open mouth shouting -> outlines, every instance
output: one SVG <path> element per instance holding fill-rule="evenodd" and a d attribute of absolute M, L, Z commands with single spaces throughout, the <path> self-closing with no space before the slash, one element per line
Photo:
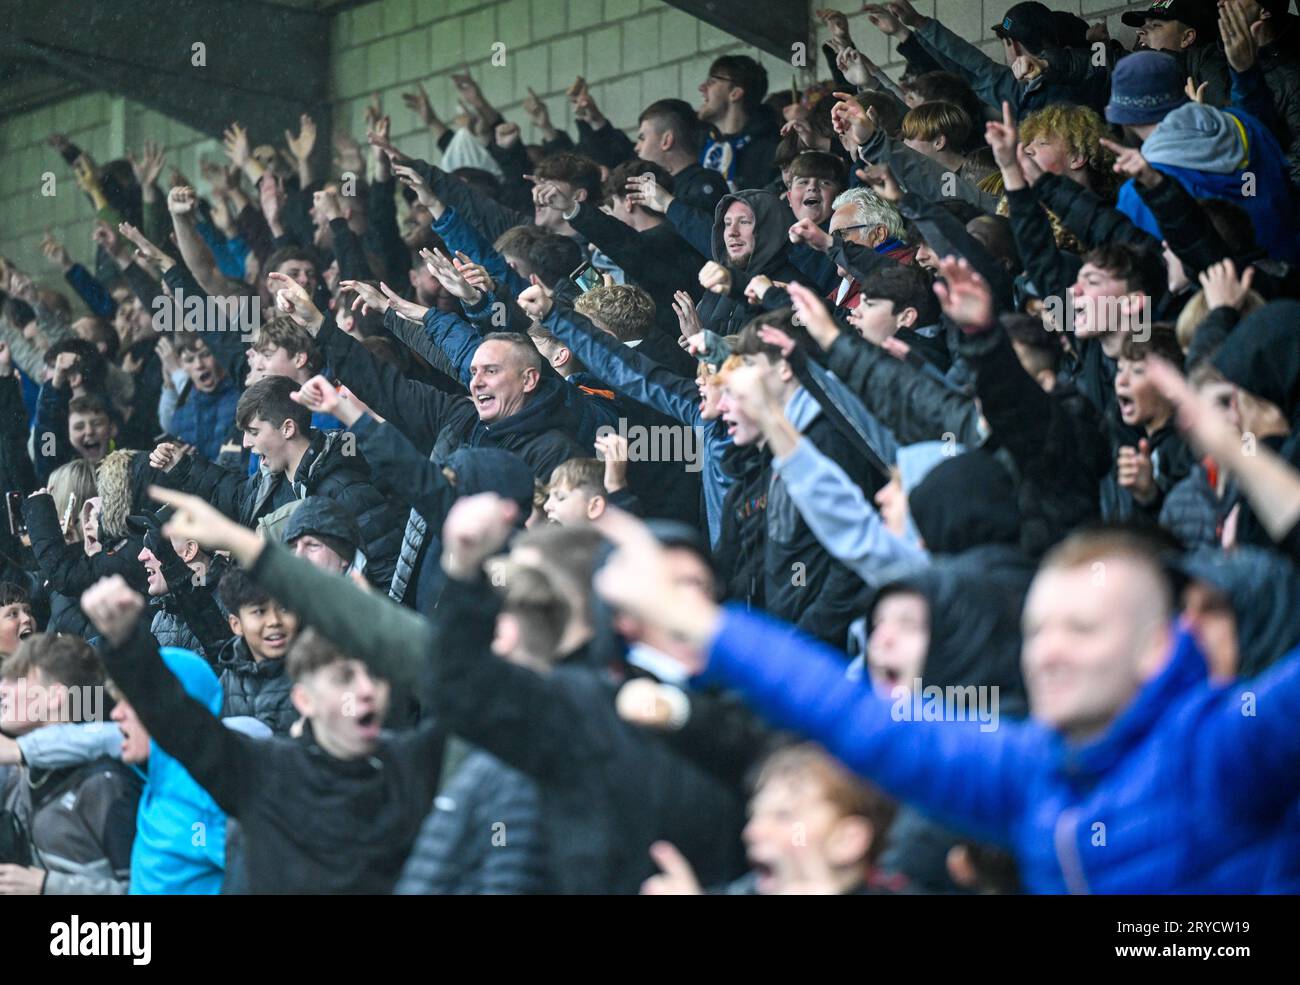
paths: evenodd
<path fill-rule="evenodd" d="M 282 655 L 287 650 L 288 640 L 288 635 L 284 630 L 273 629 L 263 632 L 261 639 L 263 650 L 269 655 Z"/>
<path fill-rule="evenodd" d="M 1137 402 L 1132 396 L 1125 394 L 1117 394 L 1116 399 L 1121 418 L 1126 424 L 1134 424 L 1137 418 L 1138 410 Z"/>

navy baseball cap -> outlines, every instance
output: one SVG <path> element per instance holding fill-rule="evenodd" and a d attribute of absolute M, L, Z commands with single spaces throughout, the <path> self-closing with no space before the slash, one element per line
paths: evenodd
<path fill-rule="evenodd" d="M 1000 38 L 1008 38 L 1021 44 L 1032 51 L 1037 52 L 1056 43 L 1059 32 L 1059 24 L 1053 12 L 1044 4 L 1035 0 L 1015 4 L 1007 11 L 1002 21 L 991 29 Z"/>

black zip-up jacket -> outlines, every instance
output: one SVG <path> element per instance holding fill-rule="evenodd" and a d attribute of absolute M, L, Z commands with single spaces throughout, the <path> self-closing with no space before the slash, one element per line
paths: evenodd
<path fill-rule="evenodd" d="M 254 527 L 257 520 L 290 502 L 310 496 L 322 496 L 339 502 L 356 518 L 362 537 L 362 549 L 367 558 L 366 577 L 379 587 L 386 587 L 391 580 L 399 550 L 404 519 L 399 509 L 370 481 L 368 464 L 352 445 L 353 439 L 344 432 L 311 431 L 311 445 L 300 462 L 291 481 L 284 473 L 239 474 L 188 455 L 164 474 L 148 466 L 144 456 L 137 456 L 138 467 L 150 474 L 157 483 L 201 496 L 227 516 L 245 526 Z"/>
<path fill-rule="evenodd" d="M 654 841 L 669 840 L 684 853 L 705 884 L 739 873 L 742 808 L 737 793 L 674 752 L 663 738 L 627 724 L 616 713 L 613 687 L 599 671 L 566 663 L 545 674 L 508 662 L 490 652 L 500 600 L 483 579 L 470 584 L 449 578 L 437 612 L 432 706 L 446 727 L 534 779 L 539 789 L 549 860 L 549 886 L 562 893 L 636 893 L 643 881 L 655 872 L 647 850 Z"/>
<path fill-rule="evenodd" d="M 120 574 L 134 590 L 147 591 L 147 574 L 137 558 L 143 542 L 133 536 L 114 546 L 107 546 L 94 556 L 86 556 L 81 543 L 69 544 L 65 542 L 53 498 L 48 493 L 24 499 L 23 512 L 27 524 L 33 552 L 50 591 L 74 599 L 101 578 Z"/>
<path fill-rule="evenodd" d="M 166 667 L 143 619 L 121 647 L 107 647 L 101 652 L 110 676 L 130 701 L 153 739 L 179 760 L 222 809 L 240 822 L 246 876 L 251 893 L 390 893 L 438 786 L 445 735 L 433 724 L 383 739 L 373 754 L 345 761 L 329 755 L 315 740 L 309 722 L 301 739 L 256 740 L 225 727 L 220 720 L 185 692 L 179 680 Z"/>
<path fill-rule="evenodd" d="M 636 892 L 642 880 L 653 874 L 647 847 L 661 837 L 678 845 L 694 865 L 717 874 L 739 870 L 740 804 L 728 785 L 718 784 L 670 751 L 664 738 L 627 724 L 616 714 L 613 689 L 602 672 L 582 666 L 583 655 L 571 654 L 563 665 L 548 675 L 507 662 L 489 651 L 500 601 L 485 580 L 467 584 L 449 579 L 432 623 L 374 593 L 360 593 L 344 580 L 325 574 L 278 546 L 268 546 L 249 573 L 272 594 L 289 600 L 305 622 L 372 666 L 397 689 L 405 688 L 422 697 L 447 728 L 533 780 L 538 788 L 547 864 L 546 887 L 562 892 Z"/>
<path fill-rule="evenodd" d="M 368 351 L 340 330 L 328 314 L 317 336 L 317 342 L 336 375 L 378 415 L 393 423 L 412 443 L 439 465 L 445 465 L 450 453 L 463 446 L 498 447 L 516 453 L 527 462 L 539 478 L 546 480 L 555 466 L 570 458 L 590 456 L 590 452 L 574 439 L 579 430 L 581 392 L 559 380 L 543 377 L 531 399 L 517 414 L 490 424 L 481 422 L 471 397 L 448 394 L 404 377 L 394 366 L 372 357 Z"/>
<path fill-rule="evenodd" d="M 771 464 L 771 456 L 765 451 L 751 450 L 751 458 L 735 447 L 725 454 L 722 467 L 738 477 L 725 503 L 723 532 L 715 555 L 718 569 L 728 573 L 727 598 L 765 609 L 776 617 L 792 622 L 805 632 L 838 647 L 843 647 L 849 624 L 859 614 L 863 585 L 855 574 L 829 554 L 808 527 Z M 817 410 L 814 418 L 802 427 L 803 436 L 836 462 L 865 490 L 873 488 L 869 465 L 826 415 Z"/>
<path fill-rule="evenodd" d="M 728 192 L 726 182 L 720 174 L 697 163 L 691 163 L 673 176 L 673 197 L 695 208 L 700 209 L 712 214 L 721 198 Z"/>

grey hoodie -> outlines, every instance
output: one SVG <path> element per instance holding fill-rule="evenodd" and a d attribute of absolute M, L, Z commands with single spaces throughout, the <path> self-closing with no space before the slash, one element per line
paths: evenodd
<path fill-rule="evenodd" d="M 1232 115 L 1220 109 L 1195 102 L 1189 102 L 1167 114 L 1142 145 L 1141 151 L 1147 162 L 1217 174 L 1229 174 L 1245 166 L 1246 157 L 1241 126 Z"/>

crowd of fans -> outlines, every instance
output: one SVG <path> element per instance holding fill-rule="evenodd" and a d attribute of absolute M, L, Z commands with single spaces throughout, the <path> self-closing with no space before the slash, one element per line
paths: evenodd
<path fill-rule="evenodd" d="M 364 143 L 338 132 L 332 170 L 316 172 L 316 123 L 306 115 L 285 146 L 256 145 L 236 121 L 194 182 L 153 145 L 101 166 L 59 134 L 49 139 L 97 210 L 89 245 L 44 241 L 50 272 L 0 267 L 0 474 L 9 510 L 0 556 L 1 893 L 753 893 L 1262 892 L 1300 889 L 1300 27 L 1286 0 L 1160 0 L 1122 15 L 1139 42 L 1131 53 L 1097 26 L 1031 1 L 1013 4 L 997 26 L 1004 65 L 905 1 L 866 5 L 862 27 L 889 35 L 907 68 L 893 78 L 856 48 L 843 13 L 823 11 L 827 82 L 776 92 L 750 56 L 716 58 L 693 104 L 665 92 L 634 120 L 606 120 L 581 77 L 569 90 L 577 136 L 557 128 L 531 88 L 522 107 L 543 142 L 528 145 L 467 74 L 455 76 L 461 115 L 444 123 L 420 86 L 403 99 L 438 141 L 440 165 L 404 153 L 377 98 Z"/>

